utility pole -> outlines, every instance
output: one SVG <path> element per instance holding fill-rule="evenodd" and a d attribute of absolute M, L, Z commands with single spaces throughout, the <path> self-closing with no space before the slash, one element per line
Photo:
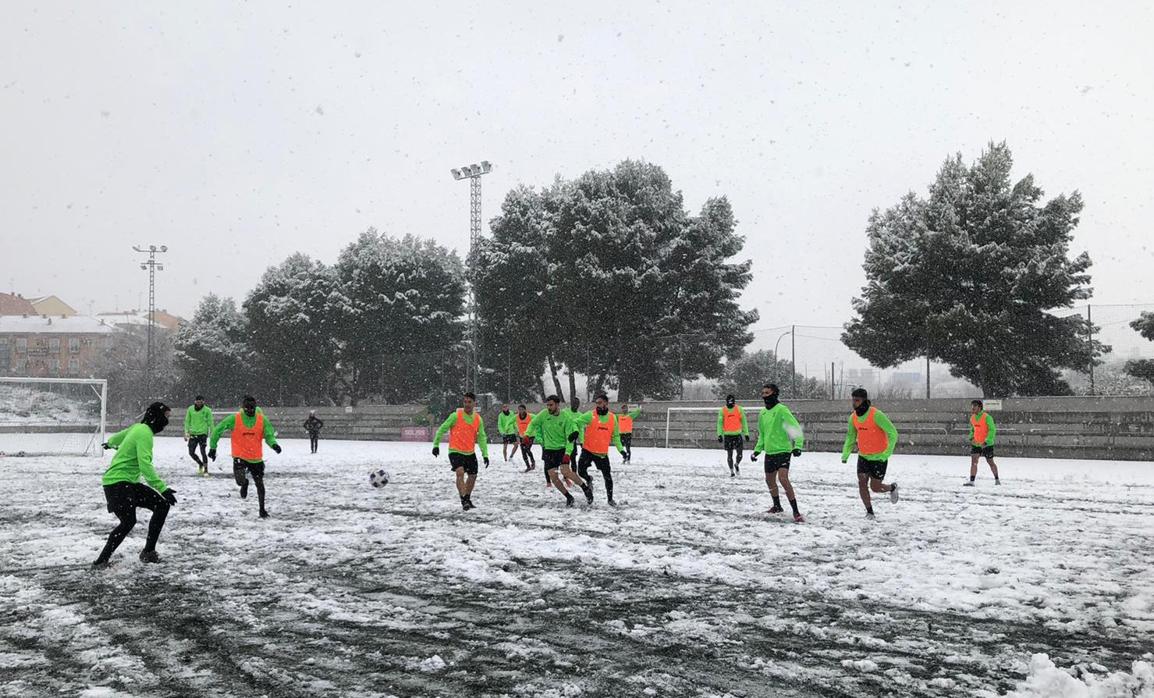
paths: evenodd
<path fill-rule="evenodd" d="M 792 386 L 791 391 L 793 399 L 797 399 L 797 386 L 796 379 L 797 375 L 796 370 L 796 325 L 791 325 L 791 329 L 790 333 L 791 337 L 791 382 Z"/>
<path fill-rule="evenodd" d="M 146 367 L 146 385 L 149 399 L 153 398 L 154 350 L 155 302 L 155 273 L 164 269 L 163 264 L 156 261 L 156 254 L 167 252 L 167 245 L 150 245 L 146 248 L 139 246 L 132 246 L 135 252 L 148 254 L 148 260 L 140 263 L 140 268 L 149 272 L 148 312 Z"/>
<path fill-rule="evenodd" d="M 468 267 L 470 272 L 475 270 L 476 261 L 475 256 L 477 252 L 482 233 L 481 196 L 482 191 L 480 178 L 492 171 L 492 164 L 484 159 L 480 164 L 473 164 L 450 170 L 452 175 L 458 181 L 466 179 L 470 180 L 470 247 L 468 255 Z M 475 288 L 470 275 L 469 290 L 469 336 L 468 365 L 466 375 L 466 389 L 478 394 L 479 360 L 478 350 L 479 332 Z"/>
<path fill-rule="evenodd" d="M 930 367 L 930 358 L 927 353 L 926 360 L 926 398 L 927 400 L 931 398 L 931 390 Z"/>
<path fill-rule="evenodd" d="M 1090 391 L 1092 397 L 1095 393 L 1094 356 L 1093 344 L 1092 306 L 1087 303 L 1087 332 L 1090 345 L 1089 371 Z"/>

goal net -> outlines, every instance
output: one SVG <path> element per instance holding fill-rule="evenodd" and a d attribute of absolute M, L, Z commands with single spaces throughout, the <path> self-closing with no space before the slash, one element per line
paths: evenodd
<path fill-rule="evenodd" d="M 107 381 L 100 379 L 18 378 L 0 377 L 0 456 L 71 455 L 98 456 L 105 438 L 107 399 Z"/>

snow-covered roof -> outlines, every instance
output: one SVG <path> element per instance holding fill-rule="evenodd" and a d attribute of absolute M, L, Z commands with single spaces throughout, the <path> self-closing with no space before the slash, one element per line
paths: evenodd
<path fill-rule="evenodd" d="M 0 334 L 108 334 L 116 331 L 115 325 L 99 318 L 85 316 L 53 317 L 33 316 L 0 316 Z"/>

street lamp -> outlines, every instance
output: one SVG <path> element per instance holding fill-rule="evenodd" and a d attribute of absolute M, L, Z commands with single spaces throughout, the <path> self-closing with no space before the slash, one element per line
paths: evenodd
<path fill-rule="evenodd" d="M 469 266 L 475 268 L 475 258 L 482 232 L 481 199 L 481 176 L 492 172 L 492 163 L 483 159 L 479 164 L 475 163 L 452 169 L 451 173 L 454 179 L 458 181 L 468 179 L 470 183 L 470 246 L 468 256 Z M 467 388 L 475 393 L 479 393 L 477 382 L 478 376 L 478 321 L 475 307 L 476 303 L 475 290 L 470 279 L 469 288 L 469 332 L 470 336 L 469 349 L 469 359 L 466 378 Z"/>

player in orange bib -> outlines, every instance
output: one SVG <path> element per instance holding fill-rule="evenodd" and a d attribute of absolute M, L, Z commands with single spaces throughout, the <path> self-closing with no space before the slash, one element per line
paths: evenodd
<path fill-rule="evenodd" d="M 248 485 L 248 474 L 252 475 L 258 496 L 260 518 L 269 518 L 265 505 L 266 495 L 264 482 L 265 466 L 263 459 L 263 444 L 267 443 L 279 455 L 282 450 L 276 440 L 275 429 L 257 406 L 253 396 L 244 396 L 241 411 L 224 418 L 214 429 L 210 441 L 209 458 L 215 461 L 217 445 L 223 433 L 231 430 L 231 449 L 234 479 L 240 488 L 240 498 L 247 499 Z"/>
<path fill-rule="evenodd" d="M 849 417 L 847 435 L 843 446 L 842 463 L 846 463 L 856 442 L 858 452 L 857 471 L 860 498 L 865 506 L 868 519 L 875 519 L 870 492 L 881 493 L 889 492 L 892 503 L 898 501 L 897 483 L 886 485 L 883 481 L 886 475 L 889 460 L 897 444 L 898 432 L 886 415 L 871 404 L 866 390 L 858 388 L 851 393 L 853 411 Z"/>
<path fill-rule="evenodd" d="M 456 485 L 461 501 L 462 506 L 465 511 L 476 508 L 471 499 L 478 472 L 476 448 L 479 444 L 486 469 L 490 464 L 487 439 L 482 416 L 475 411 L 475 395 L 471 391 L 463 394 L 462 407 L 450 414 L 436 432 L 433 444 L 432 453 L 434 457 L 439 456 L 441 440 L 447 431 L 449 435 L 449 459 L 451 467 L 456 476 Z"/>
<path fill-rule="evenodd" d="M 519 404 L 516 416 L 516 423 L 517 433 L 520 440 L 520 448 L 524 462 L 526 466 L 525 473 L 532 470 L 536 467 L 535 458 L 532 449 L 526 438 L 526 432 L 532 419 L 532 415 L 528 413 L 525 404 Z"/>
<path fill-rule="evenodd" d="M 616 506 L 614 498 L 614 487 L 608 453 L 610 445 L 614 446 L 625 463 L 626 457 L 620 436 L 619 416 L 609 411 L 607 394 L 601 393 L 595 397 L 593 411 L 579 414 L 574 418 L 576 426 L 583 431 L 583 448 L 578 461 L 578 474 L 589 486 L 582 488 L 589 503 L 593 503 L 592 481 L 589 476 L 589 468 L 592 464 L 601 472 L 604 480 L 607 500 L 610 506 Z"/>

